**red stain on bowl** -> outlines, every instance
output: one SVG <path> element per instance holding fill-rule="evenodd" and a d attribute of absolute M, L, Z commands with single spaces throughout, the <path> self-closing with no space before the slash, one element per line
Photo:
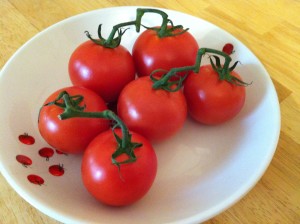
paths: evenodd
<path fill-rule="evenodd" d="M 16 158 L 16 160 L 20 163 L 25 167 L 27 167 L 31 165 L 32 165 L 32 160 L 28 157 L 24 155 L 17 155 Z"/>
<path fill-rule="evenodd" d="M 18 138 L 20 142 L 27 145 L 31 145 L 35 143 L 35 141 L 34 137 L 29 135 L 28 133 L 26 133 L 19 135 L 19 136 Z"/>
<path fill-rule="evenodd" d="M 54 176 L 62 176 L 64 174 L 64 170 L 65 170 L 63 166 L 63 164 L 59 164 L 57 165 L 53 165 L 49 167 L 49 171 L 51 175 L 52 174 Z"/>
<path fill-rule="evenodd" d="M 40 186 L 44 184 L 44 180 L 43 178 L 39 176 L 34 174 L 31 174 L 27 176 L 27 178 L 31 184 L 32 183 L 37 185 L 41 185 Z"/>
<path fill-rule="evenodd" d="M 54 154 L 54 150 L 50 148 L 46 147 L 44 147 L 39 150 L 39 155 L 42 157 L 46 158 L 46 161 L 49 161 L 49 158 L 53 156 Z"/>

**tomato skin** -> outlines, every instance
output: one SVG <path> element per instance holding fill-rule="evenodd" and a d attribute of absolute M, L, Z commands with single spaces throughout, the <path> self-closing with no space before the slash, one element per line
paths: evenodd
<path fill-rule="evenodd" d="M 41 135 L 49 145 L 62 152 L 67 153 L 74 154 L 83 152 L 91 140 L 100 133 L 108 129 L 109 127 L 109 120 L 90 118 L 74 118 L 63 120 L 58 119 L 58 115 L 62 113 L 63 109 L 55 105 L 49 105 L 47 106 L 43 106 L 40 112 L 39 117 L 38 127 Z M 54 92 L 48 97 L 43 105 L 56 99 L 59 93 L 63 90 L 67 91 L 71 95 L 82 95 L 84 98 L 82 105 L 86 105 L 85 111 L 102 111 L 108 108 L 101 97 L 92 91 L 83 87 L 72 86 L 70 87 L 63 88 Z"/>
<path fill-rule="evenodd" d="M 109 130 L 98 135 L 89 145 L 84 153 L 81 167 L 83 183 L 86 188 L 96 199 L 105 204 L 113 206 L 122 206 L 131 204 L 142 198 L 150 189 L 155 179 L 157 171 L 157 158 L 154 149 L 147 139 L 136 133 L 132 132 L 132 141 L 144 144 L 140 147 L 133 150 L 137 158 L 136 162 L 125 164 L 121 164 L 119 173 L 118 167 L 112 163 L 111 157 L 116 149 L 117 145 L 115 138 L 112 131 Z M 119 161 L 123 161 L 129 157 L 123 154 L 116 158 Z M 118 136 L 122 136 L 120 129 L 116 129 L 115 131 Z"/>
<path fill-rule="evenodd" d="M 195 38 L 188 32 L 175 36 L 169 37 L 165 37 L 159 38 L 155 30 L 145 30 L 137 39 L 134 44 L 132 52 L 138 76 L 149 76 L 151 72 L 157 69 L 162 69 L 169 70 L 173 68 L 194 65 L 196 57 L 199 47 L 197 42 Z M 178 29 L 173 32 L 176 33 L 182 31 L 182 29 Z M 178 73 L 182 76 L 186 73 Z"/>
<path fill-rule="evenodd" d="M 116 101 L 120 92 L 124 86 L 135 78 L 135 69 L 132 56 L 126 48 L 120 45 L 117 47 L 112 49 L 101 46 L 94 43 L 90 40 L 88 40 L 77 47 L 72 54 L 70 58 L 68 67 L 69 71 L 69 75 L 72 83 L 75 85 L 83 86 L 92 90 L 99 94 L 106 102 L 112 102 Z"/>
<path fill-rule="evenodd" d="M 170 92 L 160 89 L 154 90 L 152 87 L 153 83 L 148 76 L 137 79 L 128 84 L 123 90 L 120 95 L 117 106 L 118 114 L 130 130 L 134 131 L 144 136 L 152 142 L 156 142 L 164 140 L 172 136 L 180 130 L 186 120 L 187 114 L 187 107 L 185 98 L 181 90 L 176 92 Z"/>
<path fill-rule="evenodd" d="M 231 119 L 237 115 L 240 111 L 245 103 L 246 91 L 244 86 L 238 86 L 230 83 L 226 81 L 219 80 L 219 76 L 213 69 L 211 65 L 205 65 L 200 67 L 200 71 L 196 74 L 194 73 L 190 74 L 187 78 L 184 85 L 184 94 L 186 98 L 188 107 L 189 114 L 197 121 L 209 125 L 213 125 L 222 123 L 227 121 Z M 241 79 L 241 77 L 237 73 L 233 71 L 231 75 Z"/>

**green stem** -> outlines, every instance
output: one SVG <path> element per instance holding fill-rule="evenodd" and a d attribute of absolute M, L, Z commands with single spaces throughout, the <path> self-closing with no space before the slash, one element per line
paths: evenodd
<path fill-rule="evenodd" d="M 92 40 L 95 43 L 108 48 L 114 48 L 120 45 L 122 35 L 124 34 L 126 30 L 122 32 L 121 28 L 133 25 L 136 27 L 136 32 L 140 32 L 142 17 L 143 17 L 145 13 L 155 13 L 161 15 L 162 19 L 162 23 L 160 27 L 161 28 L 149 28 L 157 31 L 157 34 L 160 38 L 168 36 L 172 36 L 179 35 L 188 30 L 186 29 L 181 32 L 174 34 L 171 32 L 176 28 L 182 28 L 182 26 L 173 26 L 172 20 L 168 19 L 168 14 L 162 11 L 157 9 L 145 8 L 137 8 L 136 15 L 136 19 L 133 21 L 126 22 L 118 24 L 114 26 L 113 27 L 107 39 L 104 39 L 101 34 L 101 24 L 99 25 L 98 30 L 98 36 L 100 40 L 92 38 L 88 31 L 85 31 L 88 38 Z M 171 23 L 171 28 L 168 28 L 168 23 Z M 115 36 L 118 31 L 118 35 L 116 38 Z"/>
<path fill-rule="evenodd" d="M 66 108 L 64 112 L 62 114 L 58 115 L 59 119 L 63 120 L 76 117 L 87 118 L 99 118 L 111 120 L 115 121 L 122 131 L 122 135 L 124 140 L 123 139 L 121 147 L 125 148 L 127 145 L 129 137 L 129 133 L 128 129 L 124 123 L 114 112 L 110 110 L 106 110 L 99 112 L 86 112 L 74 109 L 71 105 L 69 96 L 66 94 L 62 96 L 66 104 Z"/>
<path fill-rule="evenodd" d="M 139 8 L 137 9 L 136 26 L 136 31 L 139 32 L 140 30 L 141 24 L 141 20 L 144 14 L 147 13 L 155 13 L 161 15 L 162 19 L 162 23 L 158 32 L 158 36 L 161 37 L 163 37 L 166 32 L 168 23 L 169 22 L 168 15 L 168 14 L 162 11 L 157 9 L 153 9 L 147 8 L 148 9 Z"/>
<path fill-rule="evenodd" d="M 216 56 L 213 57 L 216 59 L 216 66 L 210 58 L 212 66 L 219 75 L 220 80 L 225 80 L 234 84 L 239 85 L 247 86 L 249 84 L 242 81 L 230 75 L 230 73 L 236 66 L 237 62 L 230 68 L 230 64 L 232 60 L 230 56 L 224 52 L 209 48 L 200 48 L 197 53 L 195 64 L 191 66 L 188 66 L 173 68 L 166 73 L 161 79 L 156 79 L 152 77 L 158 70 L 153 71 L 150 77 L 154 82 L 152 87 L 155 89 L 160 89 L 158 88 L 164 89 L 168 91 L 175 91 L 169 86 L 174 84 L 174 83 L 178 85 L 175 90 L 179 90 L 186 76 L 180 79 L 177 83 L 169 81 L 171 77 L 176 76 L 177 73 L 182 72 L 187 72 L 187 73 L 191 71 L 195 73 L 199 72 L 203 55 L 207 53 L 210 53 L 224 57 L 225 61 L 222 67 L 220 63 L 220 59 Z"/>
<path fill-rule="evenodd" d="M 113 28 L 108 38 L 106 38 L 108 39 L 104 41 L 104 46 L 109 46 L 113 43 L 114 37 L 117 31 L 123 27 L 133 25 L 137 26 L 136 25 L 136 21 L 129 21 L 131 22 L 126 22 L 118 24 L 114 26 L 113 27 Z M 118 46 L 120 44 L 119 42 Z"/>
<path fill-rule="evenodd" d="M 57 116 L 59 119 L 63 120 L 77 117 L 86 118 L 99 118 L 112 120 L 116 122 L 115 127 L 119 127 L 122 132 L 122 139 L 114 133 L 115 138 L 118 144 L 116 151 L 112 155 L 112 162 L 120 168 L 120 164 L 135 162 L 136 158 L 134 153 L 134 149 L 143 146 L 139 143 L 135 143 L 131 141 L 131 136 L 128 129 L 122 120 L 113 112 L 109 110 L 105 110 L 100 112 L 87 112 L 83 111 L 86 107 L 78 107 L 78 103 L 73 100 L 74 97 L 70 96 L 67 92 L 63 91 L 65 92 L 60 93 L 57 99 L 52 103 L 43 106 L 55 105 L 60 107 L 64 109 L 64 112 Z M 119 162 L 115 159 L 120 155 L 124 153 L 130 157 L 127 160 Z M 63 102 L 57 105 L 57 101 L 61 101 L 62 98 Z M 83 97 L 80 98 L 83 100 Z"/>

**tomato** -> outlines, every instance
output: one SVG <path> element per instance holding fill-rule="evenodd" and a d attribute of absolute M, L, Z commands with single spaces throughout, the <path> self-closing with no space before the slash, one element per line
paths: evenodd
<path fill-rule="evenodd" d="M 124 86 L 135 78 L 135 69 L 132 56 L 126 48 L 120 45 L 115 48 L 107 48 L 88 40 L 77 47 L 70 57 L 68 68 L 71 81 L 74 85 L 78 85 L 83 86 L 92 90 L 99 94 L 106 102 L 112 102 L 116 101 L 120 92 Z"/>
<path fill-rule="evenodd" d="M 44 106 L 40 110 L 38 126 L 40 133 L 47 143 L 56 149 L 66 153 L 82 153 L 91 140 L 100 133 L 108 129 L 109 127 L 109 121 L 102 119 L 80 118 L 76 118 L 65 120 L 61 120 L 57 117 L 64 111 L 61 107 L 54 105 L 50 105 Z M 67 91 L 71 96 L 76 95 L 82 95 L 84 98 L 80 105 L 86 105 L 85 111 L 102 111 L 108 108 L 101 97 L 92 91 L 83 87 L 71 86 L 73 87 L 67 87 L 56 91 L 48 97 L 44 104 L 55 101 L 61 91 Z"/>
<path fill-rule="evenodd" d="M 136 133 L 131 132 L 132 136 L 131 138 L 133 142 L 142 143 L 142 146 L 134 149 L 137 160 L 131 163 L 121 164 L 119 170 L 117 166 L 113 164 L 111 158 L 117 147 L 117 143 L 112 131 L 110 130 L 98 135 L 89 145 L 83 155 L 81 170 L 84 185 L 89 192 L 98 200 L 105 204 L 116 206 L 122 206 L 131 204 L 139 200 L 148 192 L 154 181 L 157 170 L 157 160 L 155 152 L 153 148 L 147 139 Z M 126 160 L 129 156 L 122 154 L 115 159 L 119 162 Z M 122 135 L 120 129 L 116 129 L 115 132 L 120 138 Z"/>
<path fill-rule="evenodd" d="M 234 48 L 233 44 L 229 43 L 227 43 L 223 46 L 222 50 L 223 52 L 229 55 L 233 54 L 234 52 Z"/>
<path fill-rule="evenodd" d="M 199 48 L 198 44 L 196 40 L 189 32 L 185 32 L 182 34 L 174 36 L 160 37 L 158 36 L 156 31 L 148 29 L 141 34 L 137 39 L 134 44 L 133 48 L 132 53 L 137 71 L 138 76 L 147 76 L 151 74 L 153 70 L 160 69 L 169 70 L 173 68 L 194 65 L 197 53 Z M 182 32 L 182 29 L 177 29 L 172 33 Z M 186 73 L 178 73 L 182 76 Z"/>
<path fill-rule="evenodd" d="M 184 93 L 187 102 L 189 114 L 197 121 L 206 124 L 210 125 L 219 124 L 227 121 L 231 119 L 237 115 L 240 111 L 244 105 L 246 92 L 245 90 L 245 86 L 241 86 L 230 83 L 224 80 L 220 80 L 217 72 L 213 69 L 211 65 L 205 65 L 200 67 L 199 73 L 193 73 L 188 76 L 185 82 L 184 87 Z M 233 71 L 229 73 L 241 80 L 241 77 L 235 72 Z"/>
<path fill-rule="evenodd" d="M 179 131 L 185 122 L 187 115 L 187 107 L 185 98 L 181 90 L 172 93 L 162 89 L 153 89 L 152 87 L 153 83 L 148 75 L 137 79 L 128 84 L 123 90 L 120 95 L 117 106 L 118 115 L 122 119 L 129 129 L 138 133 L 144 136 L 151 141 L 160 141 L 169 138 Z"/>

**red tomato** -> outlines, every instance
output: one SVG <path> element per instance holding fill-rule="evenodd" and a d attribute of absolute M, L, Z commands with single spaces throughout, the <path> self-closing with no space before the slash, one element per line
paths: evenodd
<path fill-rule="evenodd" d="M 239 113 L 243 106 L 245 101 L 245 87 L 229 83 L 228 81 L 220 80 L 217 72 L 215 72 L 211 65 L 201 66 L 199 73 L 195 74 L 195 73 L 190 74 L 187 78 L 184 85 L 184 94 L 186 98 L 188 107 L 189 114 L 197 121 L 209 125 L 218 124 L 229 120 L 236 116 Z M 236 72 L 232 71 L 230 74 L 241 80 L 240 76 Z"/>
<path fill-rule="evenodd" d="M 120 92 L 124 86 L 135 78 L 135 69 L 133 59 L 131 55 L 127 49 L 120 45 L 114 49 L 104 47 L 95 43 L 90 40 L 88 40 L 76 48 L 72 54 L 69 61 L 69 74 L 71 81 L 74 85 L 78 85 L 83 86 L 92 90 L 99 94 L 106 102 L 112 102 L 116 101 Z"/>
<path fill-rule="evenodd" d="M 183 94 L 180 90 L 176 92 L 170 92 L 160 89 L 156 90 L 152 88 L 153 82 L 151 81 L 149 76 L 145 77 L 142 77 L 133 81 L 126 86 L 121 93 L 118 101 L 117 108 L 119 117 L 122 119 L 129 129 L 138 133 L 144 136 L 151 141 L 160 141 L 172 136 L 180 130 L 186 120 L 187 114 L 187 108 L 186 101 Z"/>
<path fill-rule="evenodd" d="M 131 204 L 142 198 L 149 190 L 153 183 L 157 172 L 157 160 L 155 152 L 149 141 L 140 135 L 132 132 L 132 142 L 142 143 L 142 146 L 134 149 L 134 153 L 138 159 L 134 162 L 120 165 L 120 170 L 112 162 L 111 158 L 117 147 L 117 142 L 111 130 L 109 130 L 98 135 L 89 145 L 84 153 L 81 167 L 83 183 L 87 189 L 95 198 L 103 203 L 114 206 L 122 206 Z M 129 156 L 122 154 L 115 159 L 119 162 L 126 160 Z M 120 129 L 116 129 L 115 131 L 118 136 L 122 136 Z"/>
<path fill-rule="evenodd" d="M 82 153 L 91 140 L 100 133 L 108 129 L 109 127 L 109 121 L 104 119 L 84 118 L 75 118 L 64 120 L 59 120 L 58 115 L 62 113 L 63 109 L 55 105 L 50 105 L 46 106 L 43 106 L 40 112 L 38 125 L 40 133 L 47 143 L 59 150 L 65 153 Z M 50 95 L 44 104 L 54 101 L 62 90 L 67 91 L 71 96 L 76 95 L 82 95 L 84 99 L 80 106 L 86 105 L 85 111 L 102 111 L 108 108 L 102 98 L 91 90 L 81 87 L 72 86 L 65 88 L 59 90 Z"/>
<path fill-rule="evenodd" d="M 222 49 L 223 52 L 229 55 L 232 55 L 230 54 L 234 53 L 234 48 L 233 44 L 229 43 L 228 43 L 224 45 Z"/>
<path fill-rule="evenodd" d="M 169 70 L 173 68 L 194 65 L 197 53 L 199 47 L 197 42 L 193 36 L 189 32 L 185 32 L 182 34 L 174 36 L 160 38 L 154 30 L 146 30 L 138 37 L 134 44 L 132 53 L 137 71 L 138 76 L 147 76 L 151 74 L 151 72 L 157 69 L 162 69 Z M 172 32 L 177 33 L 182 31 L 182 29 L 178 29 Z M 186 73 L 178 73 L 182 76 Z"/>

